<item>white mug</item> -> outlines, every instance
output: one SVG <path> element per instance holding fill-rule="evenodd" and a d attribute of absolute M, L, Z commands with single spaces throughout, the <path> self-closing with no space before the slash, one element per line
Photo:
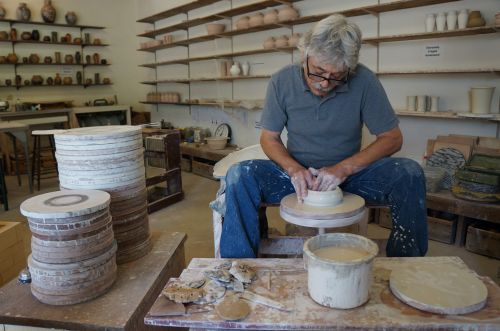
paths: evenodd
<path fill-rule="evenodd" d="M 407 111 L 416 111 L 417 99 L 417 97 L 415 96 L 407 96 Z"/>

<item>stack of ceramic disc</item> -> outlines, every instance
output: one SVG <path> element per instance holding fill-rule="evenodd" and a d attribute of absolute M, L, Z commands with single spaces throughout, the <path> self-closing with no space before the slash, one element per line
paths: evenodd
<path fill-rule="evenodd" d="M 32 234 L 31 248 L 32 252 L 28 259 L 28 264 L 32 277 L 31 290 L 34 296 L 44 303 L 56 305 L 63 305 L 79 303 L 96 297 L 106 292 L 111 286 L 116 278 L 116 243 L 113 236 L 112 221 L 109 211 L 110 195 L 104 191 L 88 190 L 80 190 L 70 191 L 66 190 L 48 193 L 31 198 L 23 202 L 20 208 L 23 215 L 27 217 Z"/>
<path fill-rule="evenodd" d="M 111 196 L 110 210 L 113 220 L 114 234 L 118 244 L 117 262 L 122 263 L 137 259 L 147 254 L 151 248 L 151 244 L 147 208 L 147 192 L 145 180 L 144 155 L 141 128 L 132 126 L 101 126 L 68 130 L 63 133 L 55 135 L 56 151 L 61 189 L 97 189 L 107 191 Z"/>

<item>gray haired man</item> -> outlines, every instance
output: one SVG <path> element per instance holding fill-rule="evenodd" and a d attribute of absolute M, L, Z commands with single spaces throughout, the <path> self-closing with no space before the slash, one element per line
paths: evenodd
<path fill-rule="evenodd" d="M 341 15 L 332 15 L 317 23 L 299 42 L 302 59 L 301 64 L 288 65 L 273 75 L 269 83 L 261 123 L 263 128 L 260 140 L 261 146 L 270 160 L 251 160 L 232 165 L 226 176 L 226 211 L 223 225 L 220 248 L 222 257 L 257 257 L 261 227 L 258 217 L 258 208 L 261 203 L 277 203 L 285 196 L 295 191 L 300 202 L 307 194 L 307 190 L 331 190 L 339 186 L 344 190 L 362 196 L 367 202 L 388 205 L 391 209 L 393 228 L 387 245 L 386 256 L 424 256 L 427 250 L 427 233 L 425 191 L 425 179 L 421 167 L 413 160 L 389 157 L 401 148 L 403 139 L 396 117 L 383 88 L 377 78 L 367 67 L 358 63 L 361 44 L 361 33 L 358 27 Z M 373 143 L 361 150 L 361 139 L 364 124 L 376 138 Z M 288 135 L 287 146 L 281 141 L 281 133 L 285 127 Z"/>

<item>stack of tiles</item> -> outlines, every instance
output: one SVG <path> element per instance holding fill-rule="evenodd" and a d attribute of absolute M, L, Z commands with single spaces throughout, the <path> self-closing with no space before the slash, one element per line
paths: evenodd
<path fill-rule="evenodd" d="M 73 191 L 58 191 L 36 196 L 25 201 L 20 205 L 21 213 L 27 217 L 32 235 L 31 245 L 32 252 L 28 259 L 28 264 L 32 278 L 31 290 L 33 295 L 43 303 L 54 305 L 69 305 L 89 300 L 106 292 L 112 285 L 116 278 L 116 253 L 117 247 L 113 234 L 111 215 L 109 211 L 110 195 L 106 192 L 94 190 L 77 190 Z"/>
<path fill-rule="evenodd" d="M 103 126 L 68 130 L 63 133 L 55 135 L 56 151 L 61 189 L 94 189 L 106 191 L 111 195 L 110 211 L 113 219 L 113 231 L 118 244 L 117 263 L 123 263 L 137 259 L 147 254 L 151 249 L 151 241 L 148 218 L 147 205 L 147 194 L 144 163 L 144 152 L 141 128 L 132 126 Z"/>

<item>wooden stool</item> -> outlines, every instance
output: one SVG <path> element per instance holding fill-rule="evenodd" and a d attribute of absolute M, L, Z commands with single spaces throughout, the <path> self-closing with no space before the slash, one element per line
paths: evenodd
<path fill-rule="evenodd" d="M 41 172 L 41 152 L 45 150 L 50 150 L 53 159 L 55 164 L 55 171 L 58 175 L 57 163 L 55 155 L 55 149 L 54 134 L 60 133 L 66 130 L 35 130 L 31 132 L 33 139 L 33 153 L 32 160 L 33 158 L 32 167 L 32 184 L 37 176 L 37 190 L 40 190 Z M 41 137 L 43 136 L 47 137 L 50 146 L 42 148 L 41 143 Z M 46 178 L 52 178 L 51 176 Z"/>
<path fill-rule="evenodd" d="M 8 209 L 8 201 L 7 190 L 5 180 L 4 162 L 3 157 L 4 156 L 0 155 L 0 201 L 4 206 L 4 210 L 7 211 Z"/>

